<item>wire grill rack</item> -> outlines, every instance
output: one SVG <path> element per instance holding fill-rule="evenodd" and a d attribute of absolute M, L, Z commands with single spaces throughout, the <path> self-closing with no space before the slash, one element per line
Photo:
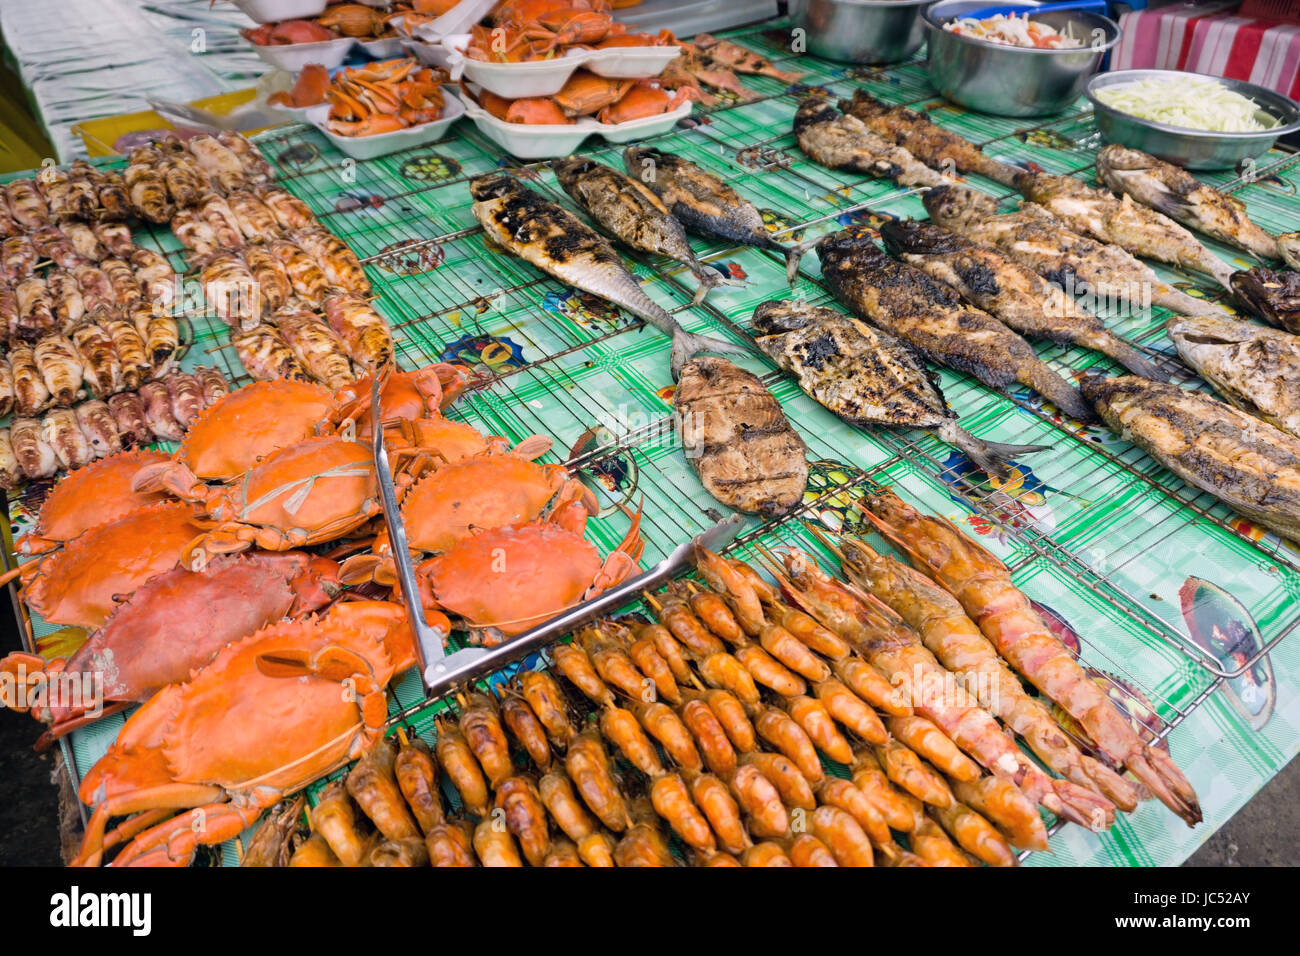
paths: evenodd
<path fill-rule="evenodd" d="M 584 298 L 511 256 L 489 248 L 469 209 L 468 180 L 503 166 L 572 210 L 543 163 L 515 164 L 466 123 L 437 143 L 362 163 L 340 157 L 309 127 L 266 134 L 257 141 L 282 183 L 360 255 L 375 286 L 378 308 L 393 324 L 398 363 L 404 370 L 451 359 L 471 365 L 475 381 L 449 414 L 516 441 L 538 431 L 557 438 L 556 457 L 596 486 L 604 507 L 589 532 L 606 551 L 624 534 L 629 519 L 618 506 L 643 502 L 646 562 L 654 561 L 722 516 L 675 448 L 670 405 L 644 386 L 667 386 L 667 338 L 596 300 Z M 1101 438 L 1039 405 L 1029 394 L 995 395 L 966 376 L 943 372 L 944 392 L 970 431 L 1000 441 L 1054 445 L 1054 452 L 1033 463 L 1038 480 L 1059 493 L 1055 528 L 1037 520 L 1030 488 L 971 474 L 939 439 L 917 431 L 858 432 L 852 449 L 827 437 L 835 420 L 757 353 L 753 363 L 809 443 L 809 459 L 829 466 L 793 514 L 749 527 L 732 548 L 749 559 L 757 546 L 797 545 L 835 564 L 800 522 L 807 519 L 839 528 L 853 499 L 870 486 L 890 486 L 959 502 L 1005 534 L 1008 564 L 1018 582 L 1049 572 L 1092 595 L 1099 613 L 1173 653 L 1156 655 L 1155 671 L 1139 674 L 1105 646 L 1080 635 L 1080 659 L 1113 684 L 1154 741 L 1163 738 L 1223 684 L 1247 671 L 1300 623 L 1300 552 L 1242 523 L 1211 497 L 1183 484 L 1134 447 Z M 802 56 L 792 66 L 812 72 L 795 88 L 767 78 L 746 78 L 758 99 L 698 111 L 689 126 L 657 137 L 654 145 L 677 152 L 718 173 L 764 210 L 777 237 L 789 242 L 851 223 L 876 224 L 884 217 L 926 215 L 914 191 L 825 169 L 804 159 L 788 130 L 799 96 L 813 86 L 846 96 L 858 85 L 884 100 L 922 109 L 1003 159 L 1088 178 L 1097 138 L 1088 110 L 1031 125 L 982 116 L 977 124 L 934 98 L 919 60 L 893 68 L 843 71 Z M 1156 548 L 1188 531 L 1212 561 L 1215 553 L 1247 553 L 1278 582 L 1261 649 L 1243 663 L 1226 664 L 1192 641 L 1180 619 L 1145 598 L 1132 572 Z M 754 302 L 729 291 L 688 312 L 694 282 L 678 263 L 635 253 L 630 260 L 648 293 L 690 328 L 744 342 Z M 1205 387 L 1163 340 L 1164 313 L 1153 311 L 1103 317 L 1107 324 L 1190 387 Z M 1300 156 L 1275 154 L 1253 177 L 1221 177 L 1216 186 L 1263 201 L 1262 226 L 1277 229 L 1291 213 L 1279 202 L 1272 223 L 1267 181 L 1300 161 Z M 738 260 L 752 277 L 785 271 L 772 253 L 696 241 L 700 260 L 727 268 Z M 1098 353 L 1037 342 L 1038 355 L 1067 376 L 1117 368 Z M 236 383 L 248 380 L 218 322 L 205 316 L 197 346 Z M 445 701 L 425 702 L 409 679 L 394 692 L 394 721 L 426 721 Z M 780 63 L 792 59 L 779 33 L 758 29 L 731 36 Z M 1131 522 L 1097 528 L 1089 509 L 1101 499 L 1127 501 Z M 805 262 L 792 294 L 819 302 L 830 301 L 812 262 Z M 179 247 L 169 232 L 138 237 L 181 264 Z M 582 152 L 618 168 L 621 147 L 600 144 Z M 1165 272 L 1170 281 L 1194 295 L 1216 296 L 1185 276 Z M 1003 197 L 1005 188 L 972 177 L 980 188 Z"/>

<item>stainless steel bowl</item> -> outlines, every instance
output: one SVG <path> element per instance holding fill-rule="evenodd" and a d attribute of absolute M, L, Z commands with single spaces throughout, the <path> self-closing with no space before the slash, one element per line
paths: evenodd
<path fill-rule="evenodd" d="M 1084 48 L 1069 50 L 1037 49 L 1011 46 L 959 35 L 943 29 L 943 24 L 970 11 L 989 5 L 983 0 L 944 0 L 931 6 L 923 16 L 929 47 L 929 80 L 949 100 L 968 108 L 997 115 L 1021 117 L 1048 115 L 1061 112 L 1080 96 L 1089 77 L 1099 68 L 1103 55 L 1120 39 L 1119 25 L 1107 18 L 1093 13 L 1070 11 L 1040 14 L 1034 18 L 1059 30 L 1071 25 L 1074 34 L 1085 42 Z"/>
<path fill-rule="evenodd" d="M 1233 79 L 1211 77 L 1229 89 L 1248 97 L 1261 107 L 1259 112 L 1278 122 L 1272 129 L 1255 132 L 1216 132 L 1172 126 L 1144 119 L 1119 111 L 1096 98 L 1097 91 L 1148 79 L 1187 77 L 1185 72 L 1153 69 L 1137 69 L 1099 74 L 1088 82 L 1085 94 L 1093 104 L 1096 123 L 1105 141 L 1140 150 L 1172 163 L 1191 169 L 1216 169 L 1233 168 L 1268 151 L 1280 136 L 1300 130 L 1300 105 L 1287 97 L 1261 86 Z"/>
<path fill-rule="evenodd" d="M 921 16 L 923 9 L 932 0 L 798 0 L 790 5 L 794 26 L 805 30 L 808 50 L 815 55 L 835 61 L 865 64 L 888 64 L 905 60 L 919 49 L 924 40 Z"/>

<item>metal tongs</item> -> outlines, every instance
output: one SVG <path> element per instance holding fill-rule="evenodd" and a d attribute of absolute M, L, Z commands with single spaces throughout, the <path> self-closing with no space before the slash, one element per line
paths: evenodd
<path fill-rule="evenodd" d="M 437 698 L 459 684 L 490 674 L 544 647 L 595 618 L 614 611 L 640 596 L 643 592 L 664 583 L 689 563 L 696 546 L 720 551 L 735 538 L 744 520 L 734 514 L 674 549 L 653 568 L 591 599 L 561 611 L 557 616 L 493 648 L 472 647 L 446 653 L 442 631 L 429 626 L 419 600 L 414 569 L 409 552 L 383 438 L 383 422 L 380 406 L 381 375 L 376 374 L 372 381 L 373 452 L 383 511 L 388 525 L 388 535 L 408 616 L 416 639 L 416 649 L 426 698 Z"/>

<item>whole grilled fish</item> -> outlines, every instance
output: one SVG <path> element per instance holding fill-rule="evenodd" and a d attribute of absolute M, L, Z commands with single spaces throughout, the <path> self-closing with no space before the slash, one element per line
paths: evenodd
<path fill-rule="evenodd" d="M 648 297 L 622 263 L 621 259 L 604 238 L 555 203 L 551 202 L 507 176 L 490 174 L 471 181 L 471 193 L 476 201 L 471 209 L 489 238 L 519 257 L 568 284 L 602 298 L 630 312 L 672 338 L 671 367 L 675 378 L 690 355 L 703 351 L 748 354 L 741 346 L 684 331 L 673 316 Z"/>
<path fill-rule="evenodd" d="M 1300 336 L 1243 322 L 1212 317 L 1172 317 L 1166 322 L 1166 330 L 1181 356 L 1230 403 L 1300 438 Z"/>
<path fill-rule="evenodd" d="M 1216 496 L 1235 511 L 1285 537 L 1300 541 L 1300 439 L 1206 394 L 1131 376 L 1116 378 L 1086 378 L 1081 388 L 1109 426 L 1156 459 L 1160 464 L 1189 483 Z"/>
<path fill-rule="evenodd" d="M 674 396 L 674 406 L 687 459 L 699 475 L 707 491 L 720 502 L 739 511 L 771 516 L 787 512 L 801 501 L 809 475 L 804 442 L 788 421 L 780 405 L 756 376 L 725 359 L 699 356 L 684 365 Z"/>
<path fill-rule="evenodd" d="M 1184 225 L 1265 259 L 1280 258 L 1278 239 L 1248 219 L 1244 203 L 1201 182 L 1182 169 L 1143 152 L 1112 143 L 1097 152 L 1096 162 L 1099 178 L 1110 188 L 1152 208 Z"/>
<path fill-rule="evenodd" d="M 817 246 L 823 277 L 836 297 L 852 311 L 895 334 L 931 360 L 969 374 L 991 388 L 1001 390 L 1017 381 L 1044 396 L 1066 414 L 1086 421 L 1092 414 L 1078 392 L 1042 361 L 1025 340 L 982 310 L 962 303 L 956 292 L 918 269 L 890 258 L 866 235 L 846 230 L 826 236 Z"/>
<path fill-rule="evenodd" d="M 980 174 L 1008 186 L 1014 186 L 1018 168 L 984 155 L 980 147 L 957 134 L 944 129 L 922 114 L 901 106 L 892 106 L 882 102 L 859 88 L 851 100 L 840 100 L 840 109 L 858 119 L 874 132 L 905 148 L 918 159 L 937 170 L 955 169 Z"/>
<path fill-rule="evenodd" d="M 953 181 L 924 164 L 907 150 L 876 134 L 855 117 L 841 113 L 825 98 L 814 95 L 806 98 L 801 102 L 793 121 L 793 130 L 801 150 L 815 162 L 830 169 L 845 170 L 877 178 L 888 178 L 903 186 L 936 186 Z"/>
<path fill-rule="evenodd" d="M 1016 187 L 1030 200 L 1041 205 L 1073 230 L 1105 243 L 1112 243 L 1135 255 L 1202 272 L 1214 278 L 1225 288 L 1230 288 L 1229 281 L 1233 268 L 1213 254 L 1188 231 L 1161 212 L 1135 204 L 1127 194 L 1119 198 L 1104 190 L 1095 189 L 1070 176 L 1022 171 L 1017 178 Z"/>
<path fill-rule="evenodd" d="M 1262 317 L 1271 324 L 1300 335 L 1300 273 L 1290 270 L 1275 271 L 1262 267 L 1256 267 L 1251 269 L 1234 273 L 1231 279 L 1232 289 L 1251 311 Z"/>
<path fill-rule="evenodd" d="M 572 156 L 555 160 L 552 165 L 560 185 L 598 223 L 630 247 L 665 256 L 688 267 L 700 283 L 692 305 L 698 305 L 713 288 L 726 281 L 721 274 L 699 262 L 687 239 L 684 228 L 654 193 L 637 180 L 609 167 L 583 157 Z"/>
<path fill-rule="evenodd" d="M 1107 330 L 1099 319 L 1027 267 L 991 248 L 930 224 L 909 220 L 891 220 L 882 226 L 881 235 L 888 252 L 956 289 L 968 302 L 994 315 L 1009 327 L 1029 337 L 1076 345 L 1106 354 L 1137 375 L 1165 382 L 1167 375 L 1128 344 Z"/>
<path fill-rule="evenodd" d="M 948 407 L 937 379 L 912 348 L 888 334 L 842 312 L 796 300 L 773 300 L 758 305 L 753 318 L 758 346 L 783 369 L 792 374 L 806 393 L 850 424 L 863 428 L 882 426 L 924 428 L 965 453 L 982 471 L 1003 476 L 1007 470 L 1002 462 L 1014 456 L 1040 450 L 1046 446 L 1000 444 L 982 440 L 959 426 L 956 413 Z"/>
<path fill-rule="evenodd" d="M 645 147 L 631 146 L 624 151 L 623 158 L 628 174 L 642 182 L 655 192 L 671 212 L 689 231 L 708 238 L 721 239 L 779 252 L 786 259 L 788 279 L 793 283 L 801 250 L 783 245 L 771 237 L 758 209 L 715 175 L 676 155 Z"/>
<path fill-rule="evenodd" d="M 1216 304 L 1190 296 L 1162 282 L 1150 268 L 1117 245 L 1098 242 L 1074 232 L 1044 208 L 1033 203 L 1023 203 L 1017 212 L 1000 214 L 993 198 L 962 186 L 946 186 L 928 191 L 921 200 L 934 223 L 972 240 L 990 245 L 1068 291 L 1085 286 L 1100 297 L 1121 299 L 1135 306 L 1144 306 L 1143 296 L 1148 292 L 1152 303 L 1182 314 L 1228 313 Z"/>

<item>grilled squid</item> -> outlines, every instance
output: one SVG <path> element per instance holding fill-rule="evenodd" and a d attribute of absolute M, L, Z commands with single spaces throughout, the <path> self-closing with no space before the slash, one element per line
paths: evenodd
<path fill-rule="evenodd" d="M 244 368 L 255 379 L 261 381 L 280 379 L 311 381 L 311 377 L 299 362 L 283 337 L 275 327 L 265 324 L 259 324 L 250 329 L 232 334 L 231 341 Z"/>
<path fill-rule="evenodd" d="M 180 441 L 184 436 L 183 430 L 173 416 L 171 397 L 166 385 L 160 382 L 149 382 L 138 388 L 137 393 L 143 405 L 145 423 L 156 439 L 166 441 Z"/>
<path fill-rule="evenodd" d="M 473 814 L 480 817 L 486 816 L 488 811 L 488 787 L 478 762 L 464 736 L 457 727 L 439 719 L 436 723 L 437 736 L 434 751 L 439 764 L 459 793 L 463 805 Z"/>
<path fill-rule="evenodd" d="M 504 824 L 490 817 L 480 822 L 473 832 L 473 847 L 483 867 L 522 867 L 524 864 L 514 839 Z"/>
<path fill-rule="evenodd" d="M 394 345 L 391 332 L 387 323 L 364 298 L 350 292 L 332 292 L 324 298 L 323 305 L 326 320 L 342 339 L 353 362 L 372 373 L 393 361 Z"/>
<path fill-rule="evenodd" d="M 355 381 L 355 375 L 342 340 L 320 316 L 305 309 L 297 309 L 290 307 L 277 312 L 270 318 L 296 358 L 312 378 L 333 390 L 337 390 Z"/>
<path fill-rule="evenodd" d="M 589 728 L 576 736 L 569 746 L 565 759 L 565 768 L 578 794 L 606 828 L 620 833 L 629 826 L 628 811 L 613 775 L 609 760 L 595 729 Z"/>
<path fill-rule="evenodd" d="M 654 746 L 646 735 L 636 717 L 631 711 L 610 704 L 600 713 L 599 724 L 602 734 L 612 744 L 639 770 L 652 778 L 663 773 L 664 769 Z"/>
<path fill-rule="evenodd" d="M 553 745 L 561 749 L 565 748 L 576 732 L 568 716 L 562 692 L 554 679 L 547 672 L 529 671 L 519 675 L 516 679 L 521 694 L 545 729 L 548 737 Z"/>
<path fill-rule="evenodd" d="M 324 788 L 316 805 L 310 812 L 310 821 L 313 832 L 322 835 L 337 858 L 346 866 L 360 866 L 367 851 L 367 839 L 359 828 L 353 803 L 349 798 L 343 782 L 335 780 Z"/>
<path fill-rule="evenodd" d="M 496 790 L 495 808 L 503 815 L 506 827 L 516 839 L 528 863 L 533 866 L 542 866 L 550 842 L 547 815 L 536 786 L 527 776 L 515 775 L 502 780 Z"/>
<path fill-rule="evenodd" d="M 71 330 L 70 337 L 83 366 L 85 381 L 95 396 L 103 398 L 121 391 L 124 386 L 124 372 L 110 334 L 90 316 Z"/>
<path fill-rule="evenodd" d="M 75 409 L 78 425 L 89 444 L 94 458 L 101 458 L 123 451 L 123 445 L 113 416 L 107 404 L 99 400 L 91 400 L 79 404 Z"/>
<path fill-rule="evenodd" d="M 54 475 L 60 467 L 60 462 L 52 447 L 44 439 L 41 420 L 32 418 L 16 417 L 10 425 L 9 438 L 13 453 L 24 476 L 30 480 L 36 480 Z"/>
<path fill-rule="evenodd" d="M 538 786 L 539 796 L 551 817 L 564 834 L 579 845 L 580 853 L 584 839 L 597 832 L 597 822 L 574 792 L 573 784 L 565 774 L 557 770 L 552 770 L 541 778 Z"/>
<path fill-rule="evenodd" d="M 54 404 L 69 407 L 80 397 L 83 378 L 83 363 L 71 341 L 60 335 L 51 335 L 39 340 L 33 351 L 34 360 Z"/>
<path fill-rule="evenodd" d="M 118 430 L 119 437 L 126 448 L 151 444 L 155 439 L 145 419 L 145 410 L 143 402 L 136 392 L 125 392 L 109 397 L 107 404 Z"/>
<path fill-rule="evenodd" d="M 53 450 L 62 468 L 69 470 L 81 467 L 89 463 L 94 456 L 88 440 L 82 431 L 75 412 L 68 408 L 58 408 L 47 412 L 41 422 L 41 435 L 46 444 Z"/>
<path fill-rule="evenodd" d="M 188 373 L 177 371 L 166 376 L 162 381 L 167 387 L 174 419 L 183 429 L 187 429 L 205 406 L 202 389 L 196 378 Z"/>
<path fill-rule="evenodd" d="M 10 349 L 9 358 L 12 375 L 15 411 L 20 416 L 32 416 L 43 410 L 50 403 L 51 395 L 35 359 L 34 349 L 25 345 L 15 345 Z"/>
<path fill-rule="evenodd" d="M 545 773 L 550 767 L 552 756 L 546 730 L 523 696 L 513 688 L 498 686 L 500 714 L 502 722 L 511 735 L 525 750 L 536 767 Z"/>
<path fill-rule="evenodd" d="M 428 745 L 418 738 L 404 741 L 395 759 L 393 771 L 402 795 L 422 832 L 428 837 L 434 829 L 445 822 L 441 803 L 438 792 L 438 777 L 437 764 Z"/>

